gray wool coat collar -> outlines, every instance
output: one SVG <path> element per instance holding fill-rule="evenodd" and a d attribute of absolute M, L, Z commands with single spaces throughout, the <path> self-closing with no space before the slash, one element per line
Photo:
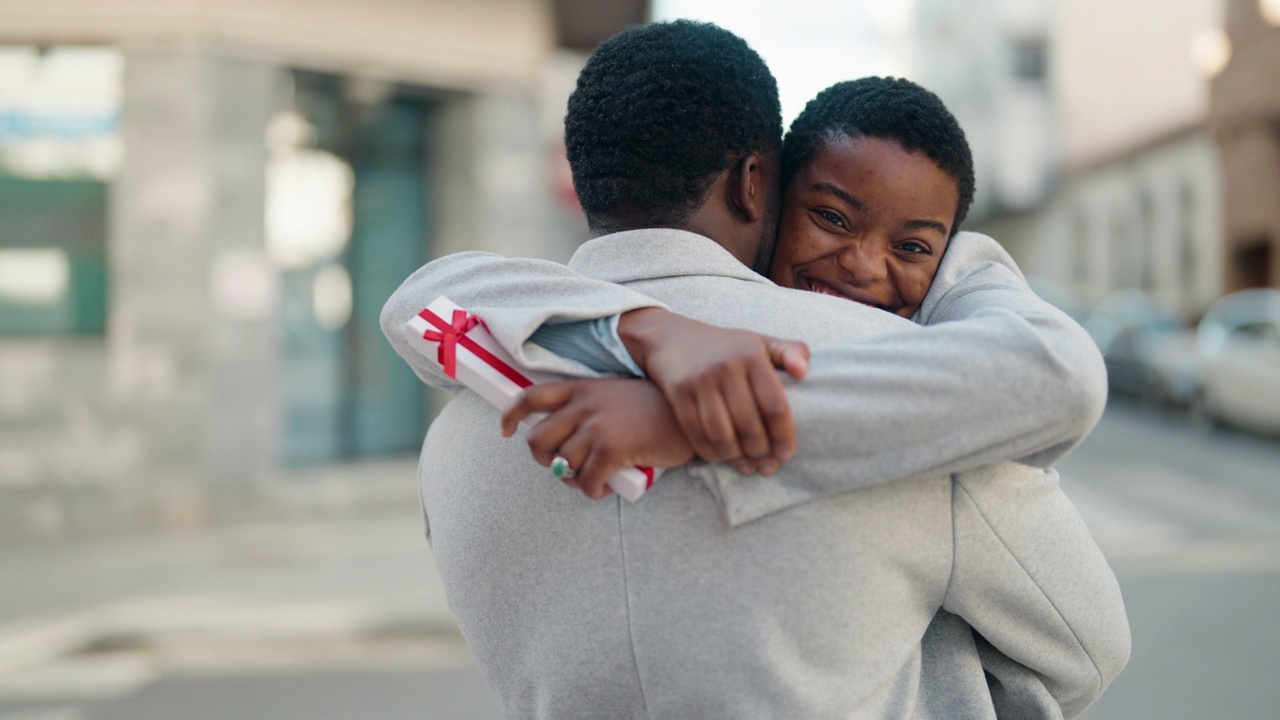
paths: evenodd
<path fill-rule="evenodd" d="M 717 276 L 770 285 L 775 284 L 745 266 L 727 250 L 706 236 L 684 230 L 658 228 L 627 231 L 599 237 L 582 245 L 569 262 L 569 267 L 585 275 L 609 282 L 621 283 L 668 278 L 699 276 Z"/>

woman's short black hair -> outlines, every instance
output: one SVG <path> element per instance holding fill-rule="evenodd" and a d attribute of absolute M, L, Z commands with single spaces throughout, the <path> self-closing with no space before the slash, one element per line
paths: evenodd
<path fill-rule="evenodd" d="M 713 178 L 745 154 L 779 151 L 783 126 L 776 82 L 763 60 L 738 36 L 713 24 L 679 20 L 629 27 L 602 43 L 587 61 L 569 101 L 565 124 L 565 145 L 577 195 L 592 228 L 598 231 L 677 224 L 698 207 Z"/>
<path fill-rule="evenodd" d="M 972 154 L 963 131 L 954 117 L 935 94 L 915 83 L 904 79 L 884 77 L 867 77 L 838 83 L 826 89 L 809 102 L 792 124 L 784 142 L 782 169 L 784 188 L 823 144 L 843 138 L 871 137 L 898 141 L 908 152 L 922 152 L 956 182 L 959 200 L 951 234 L 958 231 L 973 201 L 975 182 Z"/>

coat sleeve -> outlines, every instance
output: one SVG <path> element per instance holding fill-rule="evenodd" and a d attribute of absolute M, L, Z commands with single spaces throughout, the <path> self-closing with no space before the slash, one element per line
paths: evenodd
<path fill-rule="evenodd" d="M 942 608 L 963 617 L 999 655 L 1027 671 L 1024 680 L 1010 672 L 1000 679 L 1009 684 L 1002 696 L 1005 703 L 1017 703 L 1020 696 L 1030 701 L 1041 684 L 1069 718 L 1079 715 L 1108 687 L 1128 661 L 1131 647 L 1130 631 L 1118 583 L 1080 516 L 1059 488 L 1057 473 L 1008 463 L 953 477 L 954 556 L 952 574 Z"/>
<path fill-rule="evenodd" d="M 511 259 L 484 252 L 463 252 L 437 259 L 420 268 L 400 286 L 385 304 L 380 317 L 381 329 L 394 349 L 426 384 L 443 389 L 456 389 L 458 382 L 445 375 L 437 364 L 412 350 L 404 333 L 406 323 L 441 294 L 482 319 L 497 341 L 528 369 L 576 377 L 593 377 L 597 375 L 587 367 L 554 354 L 527 341 L 540 326 L 606 317 L 645 307 L 666 307 L 660 302 L 622 286 L 587 278 L 556 262 L 534 259 Z"/>
<path fill-rule="evenodd" d="M 788 395 L 799 441 L 797 452 L 780 481 L 740 475 L 727 466 L 715 465 L 702 471 L 733 526 L 804 501 L 905 477 L 963 471 L 1009 460 L 1045 469 L 1079 445 L 1100 419 L 1108 393 L 1102 355 L 1081 326 L 1031 291 L 1014 262 L 994 240 L 972 232 L 957 235 L 916 320 L 927 324 L 923 331 L 886 334 L 858 344 L 814 349 L 807 379 L 789 386 Z"/>
<path fill-rule="evenodd" d="M 948 323 L 967 323 L 974 327 L 995 327 L 1003 322 L 1007 330 L 1008 345 L 991 349 L 1021 354 L 1030 365 L 1026 382 L 1051 384 L 1058 395 L 1029 410 L 1029 424 L 1048 429 L 1047 437 L 1061 439 L 1038 451 L 1003 456 L 1037 467 L 1047 468 L 1076 447 L 1098 422 L 1104 410 L 1108 391 L 1105 365 L 1101 352 L 1085 330 L 1076 321 L 1032 292 L 1016 263 L 994 239 L 980 234 L 962 231 L 955 238 L 916 319 L 921 325 L 941 329 Z"/>

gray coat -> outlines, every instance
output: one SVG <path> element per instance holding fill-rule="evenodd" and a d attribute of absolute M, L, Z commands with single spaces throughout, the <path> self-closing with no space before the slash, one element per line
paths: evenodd
<path fill-rule="evenodd" d="M 496 336 L 533 368 L 588 374 L 523 342 L 541 322 L 585 318 L 660 303 L 703 321 L 805 340 L 815 349 L 811 376 L 788 390 L 800 437 L 798 456 L 773 478 L 743 477 L 717 465 L 669 470 L 641 502 L 591 501 L 562 487 L 530 459 L 522 440 L 500 438 L 496 411 L 470 392 L 459 393 L 433 425 L 424 450 L 420 479 L 436 556 L 453 609 L 476 656 L 512 718 L 993 717 L 995 705 L 1030 716 L 1076 715 L 1095 699 L 1128 660 L 1129 630 L 1115 579 L 1051 471 L 1039 470 L 1083 438 L 1100 412 L 1101 363 L 1078 327 L 1030 294 L 1006 257 L 975 239 L 953 246 L 922 312 L 936 327 L 926 328 L 840 299 L 782 289 L 745 269 L 716 243 L 674 230 L 647 230 L 602 237 L 583 246 L 570 265 L 585 276 L 626 286 L 601 285 L 538 261 L 504 261 L 473 253 L 436 262 L 410 278 L 384 309 L 384 331 L 425 380 L 445 385 L 437 370 L 407 349 L 400 331 L 404 321 L 440 293 L 483 316 Z M 963 263 L 966 242 L 992 258 Z M 979 656 L 996 678 L 993 699 Z M 993 372 L 1007 392 L 991 393 Z"/>

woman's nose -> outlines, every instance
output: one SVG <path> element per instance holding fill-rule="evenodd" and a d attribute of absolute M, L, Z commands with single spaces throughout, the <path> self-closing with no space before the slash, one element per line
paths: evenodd
<path fill-rule="evenodd" d="M 884 280 L 887 276 L 887 258 L 879 247 L 879 243 L 868 240 L 862 240 L 852 243 L 840 253 L 840 264 L 850 275 L 853 282 L 859 285 L 865 285 Z"/>

